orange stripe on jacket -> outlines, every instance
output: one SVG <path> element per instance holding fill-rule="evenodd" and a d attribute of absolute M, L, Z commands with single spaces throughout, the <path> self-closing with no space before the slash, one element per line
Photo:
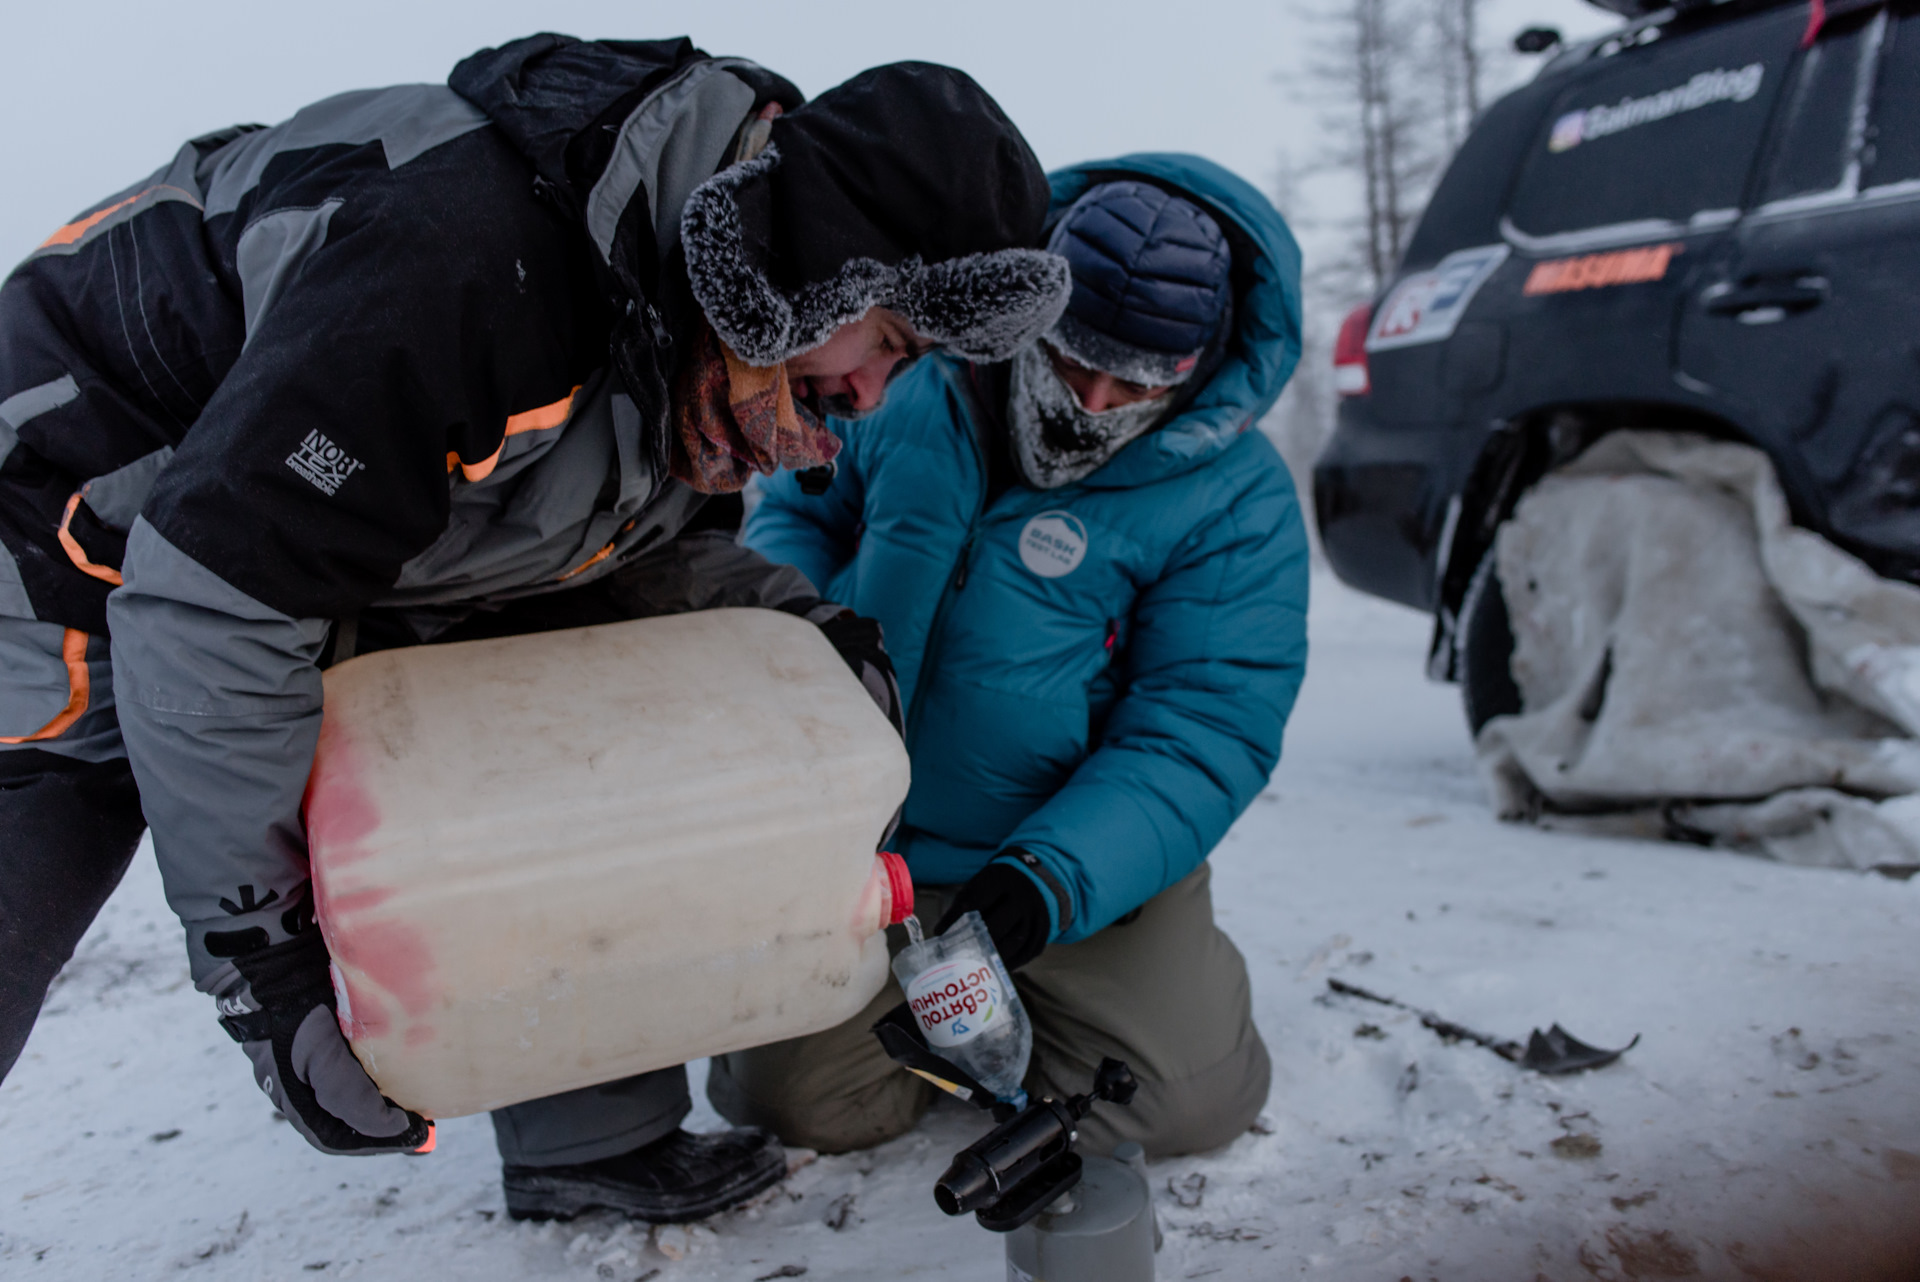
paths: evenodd
<path fill-rule="evenodd" d="M 148 188 L 98 211 L 60 227 L 37 248 L 42 250 L 75 243 L 90 230 L 116 212 L 133 204 L 156 191 L 163 190 L 178 191 L 198 208 L 201 204 L 183 189 L 166 184 Z"/>
<path fill-rule="evenodd" d="M 554 582 L 563 582 L 569 580 L 605 559 L 613 552 L 615 544 L 609 543 L 586 561 L 561 575 Z"/>
<path fill-rule="evenodd" d="M 84 550 L 69 530 L 70 523 L 82 498 L 81 494 L 77 492 L 69 499 L 57 532 L 59 541 L 75 566 L 85 574 L 117 586 L 123 584 L 123 577 L 120 571 L 91 562 Z"/>
<path fill-rule="evenodd" d="M 61 712 L 38 731 L 24 736 L 0 737 L 0 743 L 17 744 L 46 740 L 59 736 L 84 714 L 90 703 L 90 676 L 86 654 L 89 637 L 85 632 L 69 628 L 64 631 L 62 656 L 68 671 L 70 690 L 68 702 Z"/>
<path fill-rule="evenodd" d="M 592 567 L 608 557 L 614 551 L 617 541 L 617 536 L 615 541 L 609 543 L 585 562 L 559 576 L 556 582 L 564 582 Z M 631 531 L 637 522 L 637 518 L 627 520 L 617 533 L 623 535 Z"/>
<path fill-rule="evenodd" d="M 456 453 L 448 453 L 448 472 L 452 473 L 457 465 L 467 481 L 478 481 L 488 477 L 498 464 L 507 438 L 527 432 L 547 430 L 560 426 L 567 420 L 574 400 L 581 388 L 577 385 L 566 397 L 551 404 L 511 416 L 507 419 L 501 444 L 489 457 L 476 463 L 468 464 L 461 461 Z"/>

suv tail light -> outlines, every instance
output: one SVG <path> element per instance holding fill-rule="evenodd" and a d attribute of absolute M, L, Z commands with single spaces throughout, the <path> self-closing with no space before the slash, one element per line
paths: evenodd
<path fill-rule="evenodd" d="M 1344 319 L 1337 336 L 1332 355 L 1335 388 L 1340 396 L 1366 395 L 1371 388 L 1365 344 L 1373 309 L 1369 302 L 1355 307 Z"/>

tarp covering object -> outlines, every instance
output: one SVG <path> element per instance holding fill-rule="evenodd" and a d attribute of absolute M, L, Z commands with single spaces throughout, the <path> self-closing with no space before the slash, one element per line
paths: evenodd
<path fill-rule="evenodd" d="M 1530 491 L 1498 536 L 1494 555 L 1515 638 L 1511 667 L 1524 712 L 1489 720 L 1476 739 L 1480 770 L 1500 814 L 1556 827 L 1722 844 L 1798 864 L 1911 871 L 1920 859 L 1920 588 L 1878 577 L 1863 562 L 1793 523 L 1767 455 L 1750 447 L 1673 433 L 1621 432 L 1607 436 Z"/>

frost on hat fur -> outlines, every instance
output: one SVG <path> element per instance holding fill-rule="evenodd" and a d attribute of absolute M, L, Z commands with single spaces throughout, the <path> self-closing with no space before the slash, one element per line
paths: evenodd
<path fill-rule="evenodd" d="M 1076 364 L 1111 375 L 1115 378 L 1149 387 L 1167 387 L 1184 383 L 1199 365 L 1202 352 L 1187 354 L 1157 352 L 1131 345 L 1102 333 L 1069 314 L 1063 313 L 1045 337 L 1047 342 Z"/>
<path fill-rule="evenodd" d="M 876 305 L 902 314 L 919 334 L 973 361 L 1002 361 L 1047 330 L 1064 311 L 1072 288 L 1066 260 L 1041 249 L 1016 248 L 962 255 L 929 265 L 913 255 L 890 267 L 870 257 L 849 258 L 832 277 L 783 292 L 751 258 L 741 218 L 739 192 L 744 185 L 771 172 L 781 161 L 778 146 L 770 144 L 756 157 L 723 170 L 694 190 L 682 212 L 681 229 L 691 290 L 716 333 L 746 363 L 771 366 L 824 344 L 841 326 L 857 321 Z"/>

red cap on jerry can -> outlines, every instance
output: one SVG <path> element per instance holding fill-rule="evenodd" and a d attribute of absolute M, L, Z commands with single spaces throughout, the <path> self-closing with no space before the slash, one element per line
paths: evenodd
<path fill-rule="evenodd" d="M 879 851 L 877 857 L 882 861 L 887 873 L 891 907 L 888 925 L 899 924 L 914 913 L 914 887 L 904 858 L 893 851 Z"/>

